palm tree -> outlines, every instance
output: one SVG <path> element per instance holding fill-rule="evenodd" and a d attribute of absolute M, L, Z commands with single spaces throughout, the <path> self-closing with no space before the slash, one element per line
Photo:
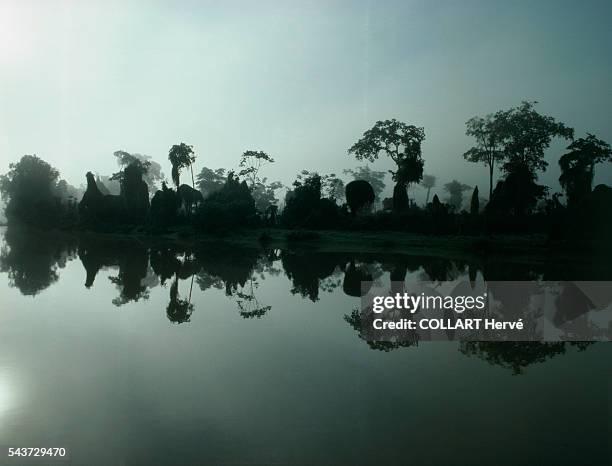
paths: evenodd
<path fill-rule="evenodd" d="M 436 186 L 436 177 L 432 175 L 429 175 L 425 174 L 422 179 L 421 184 L 423 187 L 427 189 L 426 204 L 428 204 L 431 189 Z"/>
<path fill-rule="evenodd" d="M 172 165 L 172 169 L 171 174 L 173 182 L 177 187 L 180 185 L 180 169 L 190 166 L 192 179 L 192 186 L 195 190 L 195 184 L 192 166 L 196 157 L 193 150 L 193 146 L 181 143 L 178 145 L 173 145 L 170 150 L 168 157 Z"/>

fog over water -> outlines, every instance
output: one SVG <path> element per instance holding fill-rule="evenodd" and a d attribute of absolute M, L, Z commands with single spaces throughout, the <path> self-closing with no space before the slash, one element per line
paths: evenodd
<path fill-rule="evenodd" d="M 278 160 L 263 175 L 290 184 L 299 168 L 335 173 L 358 164 L 345 152 L 376 120 L 394 118 L 426 128 L 424 147 L 425 172 L 438 176 L 439 186 L 453 178 L 483 188 L 488 184 L 486 167 L 465 162 L 460 156 L 472 143 L 464 134 L 466 119 L 516 105 L 523 99 L 539 101 L 538 110 L 574 127 L 579 138 L 588 130 L 604 140 L 612 141 L 610 81 L 612 76 L 610 16 L 612 5 L 605 1 L 490 2 L 486 1 L 292 2 L 141 2 L 0 0 L 0 173 L 24 154 L 35 153 L 56 167 L 71 184 L 80 185 L 88 169 L 105 175 L 117 170 L 112 152 L 120 149 L 149 155 L 162 164 L 167 176 L 170 171 L 166 153 L 171 145 L 183 141 L 193 145 L 199 157 L 194 168 L 236 167 L 239 155 L 246 149 L 265 150 Z M 547 154 L 551 166 L 540 180 L 558 190 L 558 158 L 565 144 L 555 142 Z M 610 164 L 597 169 L 595 183 L 612 183 Z M 384 158 L 373 165 L 382 171 L 393 167 Z M 422 203 L 425 190 L 412 188 L 411 193 Z"/>

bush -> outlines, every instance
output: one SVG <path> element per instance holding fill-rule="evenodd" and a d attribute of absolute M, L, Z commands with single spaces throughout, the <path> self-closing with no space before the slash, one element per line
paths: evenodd
<path fill-rule="evenodd" d="M 198 210 L 196 218 L 196 223 L 204 230 L 236 229 L 248 226 L 255 226 L 259 223 L 254 200 L 248 187 L 245 182 L 241 182 L 230 172 L 224 186 L 219 190 L 211 194 L 201 205 Z"/>

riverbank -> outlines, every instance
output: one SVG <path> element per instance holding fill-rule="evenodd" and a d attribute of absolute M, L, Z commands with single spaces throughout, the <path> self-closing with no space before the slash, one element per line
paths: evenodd
<path fill-rule="evenodd" d="M 551 242 L 546 235 L 526 235 L 454 236 L 423 235 L 394 231 L 329 231 L 291 230 L 275 228 L 261 229 L 249 229 L 215 234 L 197 232 L 188 227 L 176 227 L 163 232 L 153 234 L 149 232 L 137 231 L 118 233 L 103 233 L 84 231 L 77 232 L 78 235 L 99 237 L 101 239 L 131 239 L 150 245 L 169 242 L 184 245 L 225 243 L 243 247 L 263 247 L 279 249 L 298 249 L 322 252 L 385 253 L 450 257 L 458 259 L 479 256 L 493 257 L 502 256 L 513 261 L 528 262 L 566 259 L 570 261 L 596 261 L 611 257 L 609 248 L 602 252 L 601 245 L 577 244 L 570 244 L 566 242 Z"/>
<path fill-rule="evenodd" d="M 471 255 L 513 255 L 517 257 L 527 256 L 531 258 L 550 255 L 573 257 L 600 250 L 599 245 L 577 244 L 570 244 L 566 242 L 551 242 L 546 235 L 500 235 L 478 236 L 444 235 L 424 235 L 395 231 L 382 231 L 292 230 L 276 228 L 250 229 L 218 233 L 200 233 L 189 227 L 175 227 L 162 231 L 152 232 L 139 228 L 125 228 L 112 232 L 101 232 L 86 230 L 40 230 L 22 225 L 13 227 L 44 233 L 56 233 L 87 237 L 98 237 L 101 241 L 110 240 L 133 240 L 150 245 L 169 242 L 187 245 L 197 243 L 230 243 L 242 247 L 264 247 L 283 249 L 309 249 L 324 252 L 378 252 L 407 254 L 438 255 L 465 253 Z M 8 228 L 7 224 L 0 227 Z"/>

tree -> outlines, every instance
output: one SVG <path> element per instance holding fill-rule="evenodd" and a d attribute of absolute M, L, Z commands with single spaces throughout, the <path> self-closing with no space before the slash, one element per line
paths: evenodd
<path fill-rule="evenodd" d="M 223 188 L 211 194 L 202 204 L 198 212 L 198 220 L 201 226 L 206 230 L 243 228 L 252 223 L 256 218 L 256 213 L 255 202 L 251 190 L 245 181 L 241 181 L 230 170 Z"/>
<path fill-rule="evenodd" d="M 123 177 L 123 173 L 126 167 L 132 165 L 138 167 L 142 174 L 143 181 L 146 182 L 150 193 L 154 193 L 165 178 L 161 170 L 161 165 L 153 160 L 150 156 L 136 153 L 132 154 L 122 150 L 113 153 L 120 168 L 120 171 L 111 175 L 110 180 L 117 180 L 120 184 Z"/>
<path fill-rule="evenodd" d="M 321 180 L 322 188 L 322 192 L 326 198 L 330 199 L 335 202 L 338 201 L 342 202 L 345 193 L 344 192 L 345 189 L 344 182 L 333 173 L 322 176 Z"/>
<path fill-rule="evenodd" d="M 346 169 L 342 171 L 346 174 L 350 174 L 354 180 L 363 180 L 368 182 L 372 187 L 374 191 L 375 196 L 375 200 L 380 200 L 380 195 L 383 191 L 385 187 L 384 179 L 386 175 L 386 173 L 382 171 L 376 171 L 372 170 L 366 165 L 360 166 L 355 169 Z"/>
<path fill-rule="evenodd" d="M 274 159 L 268 154 L 262 151 L 247 150 L 242 155 L 240 159 L 239 165 L 242 169 L 237 175 L 245 178 L 252 189 L 260 180 L 258 176 L 260 169 L 265 165 L 269 163 L 273 163 Z"/>
<path fill-rule="evenodd" d="M 548 148 L 553 137 L 561 137 L 567 139 L 573 139 L 573 129 L 566 126 L 562 123 L 558 122 L 552 117 L 539 114 L 534 108 L 537 102 L 523 101 L 519 106 L 506 111 L 498 112 L 495 116 L 497 130 L 501 139 L 502 149 L 505 162 L 502 168 L 506 173 L 510 173 L 519 167 L 524 166 L 537 177 L 537 171 L 544 170 L 548 164 L 544 158 L 544 152 Z"/>
<path fill-rule="evenodd" d="M 321 193 L 322 187 L 320 174 L 313 173 L 303 170 L 296 178 L 293 184 L 294 189 L 288 192 L 285 199 L 285 205 L 282 215 L 284 224 L 291 227 L 300 226 L 306 223 L 308 218 L 317 207 L 321 198 Z"/>
<path fill-rule="evenodd" d="M 444 188 L 449 194 L 448 203 L 454 207 L 455 211 L 460 211 L 463 203 L 463 192 L 471 189 L 471 187 L 456 180 L 452 180 L 451 182 L 445 184 Z"/>
<path fill-rule="evenodd" d="M 263 166 L 274 162 L 274 159 L 268 154 L 262 151 L 247 150 L 241 156 L 239 166 L 242 168 L 238 174 L 240 176 L 245 177 L 250 188 L 258 211 L 265 212 L 270 205 L 276 204 L 277 200 L 275 196 L 275 191 L 283 187 L 282 183 L 277 181 L 267 184 L 267 178 L 260 178 L 259 174 Z"/>
<path fill-rule="evenodd" d="M 422 186 L 427 189 L 426 201 L 425 204 L 428 204 L 429 200 L 430 194 L 431 189 L 436 186 L 436 183 L 437 179 L 435 176 L 431 175 L 424 174 L 421 183 Z"/>
<path fill-rule="evenodd" d="M 351 210 L 352 215 L 354 216 L 364 208 L 370 208 L 375 199 L 373 188 L 366 180 L 353 180 L 346 185 L 346 197 L 347 203 Z"/>
<path fill-rule="evenodd" d="M 311 183 L 315 179 L 319 179 L 320 183 L 320 192 L 319 197 L 327 198 L 335 202 L 339 200 L 340 202 L 344 197 L 344 182 L 333 173 L 324 175 L 320 175 L 319 173 L 306 170 L 302 170 L 296 177 L 296 181 L 292 184 L 297 187 L 303 183 Z"/>
<path fill-rule="evenodd" d="M 278 201 L 276 197 L 276 191 L 283 188 L 283 184 L 277 181 L 268 183 L 266 178 L 262 178 L 251 191 L 254 199 L 256 208 L 260 212 L 265 212 L 272 205 L 276 205 Z"/>
<path fill-rule="evenodd" d="M 181 143 L 178 145 L 173 145 L 170 150 L 168 157 L 172 165 L 172 180 L 177 188 L 180 184 L 180 172 L 182 168 L 190 167 L 192 178 L 192 186 L 195 190 L 195 182 L 193 174 L 193 167 L 192 167 L 196 157 L 193 150 L 193 146 Z"/>
<path fill-rule="evenodd" d="M 493 178 L 495 162 L 503 159 L 502 144 L 502 136 L 499 129 L 498 114 L 494 115 L 490 114 L 484 117 L 473 117 L 466 122 L 466 135 L 476 138 L 476 145 L 463 154 L 463 157 L 470 162 L 479 163 L 483 163 L 489 168 L 490 188 L 490 196 L 492 195 L 493 189 Z"/>
<path fill-rule="evenodd" d="M 474 215 L 478 214 L 479 212 L 479 208 L 480 204 L 478 186 L 475 186 L 472 196 L 470 204 L 470 213 Z"/>
<path fill-rule="evenodd" d="M 537 184 L 537 175 L 530 170 L 527 165 L 521 164 L 517 164 L 514 170 L 507 175 L 504 180 L 500 180 L 494 190 L 490 200 L 486 207 L 487 212 L 493 212 L 504 215 L 510 214 L 519 215 L 523 215 L 531 213 L 537 204 L 538 200 L 542 199 L 548 192 L 548 187 Z"/>
<path fill-rule="evenodd" d="M 568 205 L 575 205 L 587 195 L 591 192 L 594 175 L 594 168 L 597 163 L 612 160 L 612 151 L 609 144 L 604 141 L 599 139 L 593 134 L 587 133 L 587 137 L 578 139 L 572 142 L 567 148 L 568 152 L 560 158 L 559 163 L 561 170 L 561 175 L 559 179 L 561 186 L 565 191 L 568 199 Z"/>
<path fill-rule="evenodd" d="M 0 177 L 0 195 L 7 204 L 6 211 L 7 218 L 14 217 L 27 221 L 37 222 L 41 220 L 40 215 L 48 215 L 52 213 L 48 208 L 54 205 L 53 194 L 60 173 L 49 164 L 35 155 L 24 155 L 19 162 L 10 164 L 8 173 Z"/>
<path fill-rule="evenodd" d="M 225 169 L 221 168 L 214 170 L 203 166 L 201 172 L 196 176 L 198 188 L 202 193 L 204 197 L 206 197 L 222 188 L 226 184 L 227 177 L 225 173 Z"/>
<path fill-rule="evenodd" d="M 384 152 L 397 165 L 397 170 L 391 172 L 396 185 L 394 189 L 394 209 L 401 210 L 407 206 L 407 199 L 406 188 L 411 183 L 418 183 L 422 178 L 424 161 L 422 160 L 421 145 L 425 137 L 424 128 L 406 124 L 393 119 L 391 120 L 379 121 L 369 130 L 364 133 L 362 138 L 355 143 L 347 152 L 353 154 L 359 160 L 373 161 L 378 158 L 380 152 Z"/>

